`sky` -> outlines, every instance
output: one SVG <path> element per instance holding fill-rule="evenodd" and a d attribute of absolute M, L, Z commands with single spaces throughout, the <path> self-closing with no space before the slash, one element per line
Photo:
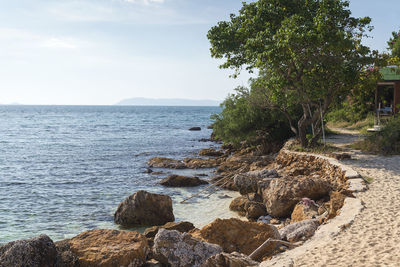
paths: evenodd
<path fill-rule="evenodd" d="M 245 73 L 236 79 L 230 78 L 231 70 L 224 70 L 217 68 L 222 61 L 211 58 L 209 50 L 210 46 L 206 36 L 209 29 L 219 21 L 228 19 L 230 13 L 236 13 L 241 6 L 242 0 L 13 0 L 0 0 L 0 103 L 5 104 L 11 103 L 56 105 L 112 105 L 123 99 L 136 97 L 159 98 L 177 98 L 223 100 L 238 85 L 246 85 L 250 75 Z M 371 38 L 365 41 L 367 45 L 382 52 L 386 51 L 386 43 L 392 32 L 400 28 L 400 0 L 350 0 L 350 8 L 354 16 L 371 16 L 374 29 Z"/>

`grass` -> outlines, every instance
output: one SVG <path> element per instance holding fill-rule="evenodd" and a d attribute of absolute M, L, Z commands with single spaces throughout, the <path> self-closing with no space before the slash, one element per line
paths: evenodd
<path fill-rule="evenodd" d="M 343 128 L 349 130 L 358 131 L 363 134 L 366 134 L 368 128 L 372 128 L 374 125 L 374 116 L 373 114 L 369 114 L 366 118 L 360 121 L 355 122 L 341 121 L 334 121 L 328 122 L 327 126 L 331 128 Z"/>

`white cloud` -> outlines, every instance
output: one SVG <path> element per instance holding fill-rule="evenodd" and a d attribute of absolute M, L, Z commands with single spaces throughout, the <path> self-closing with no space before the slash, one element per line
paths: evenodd
<path fill-rule="evenodd" d="M 43 41 L 41 46 L 44 47 L 50 48 L 67 49 L 75 49 L 78 47 L 73 41 L 69 41 L 64 39 L 56 38 L 52 37 L 54 38 L 49 38 Z"/>

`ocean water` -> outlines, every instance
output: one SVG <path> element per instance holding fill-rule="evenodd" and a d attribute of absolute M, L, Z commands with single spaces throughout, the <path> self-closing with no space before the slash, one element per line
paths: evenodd
<path fill-rule="evenodd" d="M 180 204 L 180 201 L 203 189 L 204 186 L 193 188 L 166 188 L 157 183 L 171 173 L 190 175 L 197 174 L 208 174 L 204 179 L 209 179 L 212 170 L 165 170 L 163 175 L 145 174 L 147 160 L 155 156 L 164 156 L 179 159 L 186 157 L 194 157 L 200 149 L 217 145 L 210 142 L 199 142 L 203 138 L 209 138 L 211 131 L 206 127 L 211 123 L 210 115 L 220 111 L 220 107 L 165 107 L 111 106 L 0 106 L 0 244 L 19 239 L 29 238 L 43 233 L 49 235 L 54 241 L 68 238 L 88 229 L 103 228 L 120 229 L 113 221 L 113 215 L 118 205 L 123 199 L 139 190 L 167 194 L 172 197 L 174 212 L 177 221 L 188 220 L 200 227 L 218 217 L 225 218 L 237 216 L 228 210 L 229 203 L 238 193 L 221 190 L 209 196 L 205 193 L 185 204 Z M 200 126 L 202 131 L 187 131 L 192 126 Z M 144 228 L 133 228 L 140 231 Z"/>

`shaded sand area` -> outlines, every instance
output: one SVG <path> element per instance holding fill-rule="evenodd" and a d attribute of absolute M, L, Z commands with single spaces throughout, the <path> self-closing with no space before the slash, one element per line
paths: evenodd
<path fill-rule="evenodd" d="M 356 194 L 364 206 L 360 213 L 354 218 L 354 222 L 336 235 L 315 241 L 312 247 L 291 255 L 283 253 L 273 266 L 400 266 L 400 218 L 400 156 L 384 156 L 368 155 L 355 151 L 349 151 L 354 159 L 342 162 L 351 167 L 364 177 L 373 179 L 367 191 Z M 333 136 L 328 141 L 342 147 L 358 139 L 358 134 L 346 132 L 346 133 Z M 271 266 L 266 261 L 262 266 Z"/>

